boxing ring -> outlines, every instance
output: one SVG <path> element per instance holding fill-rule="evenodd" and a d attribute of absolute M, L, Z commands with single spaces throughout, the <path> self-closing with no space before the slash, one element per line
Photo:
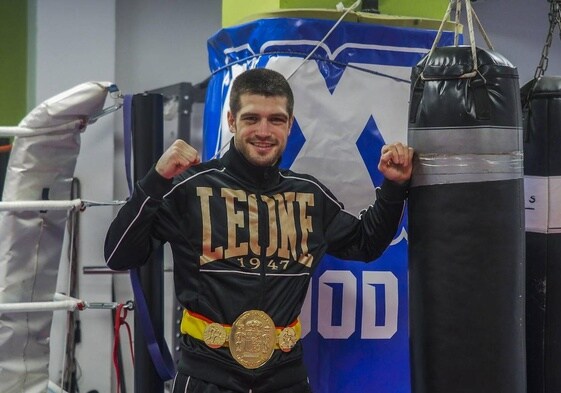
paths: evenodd
<path fill-rule="evenodd" d="M 124 203 L 122 201 L 100 202 L 88 201 L 76 197 L 74 171 L 80 147 L 80 134 L 101 117 L 120 109 L 122 100 L 116 86 L 109 82 L 87 82 L 74 87 L 45 101 L 32 110 L 16 127 L 0 127 L 0 137 L 13 137 L 0 206 L 0 391 L 7 393 L 64 392 L 49 379 L 51 325 L 54 311 L 63 310 L 68 311 L 67 326 L 69 332 L 72 325 L 71 312 L 95 308 L 102 309 L 132 309 L 132 303 L 125 304 L 88 302 L 75 297 L 72 279 L 69 272 L 66 294 L 56 293 L 57 280 L 62 259 L 66 227 L 68 231 L 68 261 L 73 259 L 77 215 L 86 209 L 95 206 L 111 206 Z M 62 368 L 66 374 L 72 356 L 65 347 Z M 116 101 L 112 107 L 103 108 L 108 94 Z"/>

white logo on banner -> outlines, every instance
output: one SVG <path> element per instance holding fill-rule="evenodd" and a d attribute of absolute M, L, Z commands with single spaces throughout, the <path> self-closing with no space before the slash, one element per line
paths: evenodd
<path fill-rule="evenodd" d="M 357 330 L 356 321 L 357 303 L 360 295 L 362 299 L 362 320 L 360 328 L 360 339 L 391 339 L 398 330 L 398 279 L 392 272 L 382 271 L 362 271 L 362 294 L 358 293 L 358 284 L 357 279 L 352 272 L 343 270 L 327 270 L 321 276 L 318 282 L 318 304 L 317 311 L 318 331 L 325 339 L 347 339 Z M 311 282 L 301 314 L 302 330 L 302 337 L 306 336 L 311 330 L 311 320 L 310 316 L 312 312 L 311 297 L 311 289 L 315 282 Z M 342 302 L 345 306 L 339 310 L 333 310 L 334 296 L 333 285 L 342 285 Z M 383 312 L 377 309 L 377 296 L 383 294 L 384 302 Z M 332 322 L 334 313 L 341 314 L 341 323 L 336 325 Z"/>
<path fill-rule="evenodd" d="M 316 177 L 330 189 L 345 205 L 346 210 L 356 215 L 375 200 L 374 187 L 356 144 L 359 137 L 372 117 L 386 142 L 407 141 L 407 118 L 409 94 L 409 84 L 348 67 L 344 71 L 333 93 L 327 88 L 324 76 L 319 72 L 316 61 L 307 61 L 289 80 L 295 96 L 295 116 L 306 141 L 290 169 L 299 172 L 308 173 Z M 301 58 L 272 58 L 267 66 L 288 75 L 302 62 Z M 409 67 L 366 65 L 360 67 L 407 80 L 411 71 Z M 379 151 L 371 153 L 379 156 Z"/>
<path fill-rule="evenodd" d="M 278 71 L 287 76 L 298 70 L 289 80 L 295 96 L 295 117 L 306 140 L 299 154 L 290 169 L 315 176 L 330 189 L 345 206 L 346 210 L 356 215 L 363 209 L 375 201 L 374 187 L 356 144 L 357 140 L 365 128 L 369 120 L 373 118 L 386 143 L 407 141 L 407 119 L 410 85 L 393 79 L 349 67 L 345 69 L 332 95 L 315 61 L 308 61 L 298 69 L 303 59 L 294 57 L 270 58 L 267 67 Z M 410 67 L 386 66 L 362 64 L 359 67 L 408 81 L 411 71 Z M 224 105 L 222 115 L 221 146 L 225 146 L 233 135 L 225 128 L 228 105 Z M 231 66 L 232 80 L 243 71 L 254 66 L 248 63 Z M 224 102 L 229 101 L 229 91 Z M 371 154 L 379 155 L 379 151 Z"/>

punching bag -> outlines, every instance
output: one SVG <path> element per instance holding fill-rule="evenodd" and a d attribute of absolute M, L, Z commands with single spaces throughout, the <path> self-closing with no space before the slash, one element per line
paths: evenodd
<path fill-rule="evenodd" d="M 413 68 L 408 135 L 408 144 L 416 149 L 416 159 L 409 197 L 409 240 L 410 328 L 412 387 L 413 393 L 526 393 L 524 307 L 524 224 L 521 109 L 517 69 L 506 59 L 493 51 L 468 46 L 438 47 Z"/>
<path fill-rule="evenodd" d="M 525 109 L 524 124 L 524 165 L 526 200 L 526 254 L 527 276 L 526 281 L 527 301 L 526 308 L 527 336 L 528 392 L 561 393 L 561 190 L 561 76 L 542 76 L 525 84 L 521 90 L 522 104 Z"/>

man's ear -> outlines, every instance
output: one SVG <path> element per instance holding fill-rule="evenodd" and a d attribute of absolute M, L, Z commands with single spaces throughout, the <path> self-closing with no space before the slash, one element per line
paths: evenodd
<path fill-rule="evenodd" d="M 232 111 L 228 111 L 227 114 L 227 116 L 228 126 L 231 133 L 235 133 L 235 118 L 231 112 Z"/>
<path fill-rule="evenodd" d="M 291 131 L 294 121 L 294 116 L 291 116 L 291 118 L 289 120 L 288 135 L 290 135 Z"/>

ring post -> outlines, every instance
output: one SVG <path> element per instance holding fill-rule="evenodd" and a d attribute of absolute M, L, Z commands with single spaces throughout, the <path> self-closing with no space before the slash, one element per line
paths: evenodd
<path fill-rule="evenodd" d="M 135 182 L 142 178 L 151 168 L 163 151 L 163 96 L 159 94 L 144 93 L 134 95 L 132 101 L 132 140 L 134 161 L 133 168 L 133 175 Z M 139 275 L 142 288 L 144 292 L 155 334 L 160 346 L 164 345 L 163 325 L 163 250 L 159 249 L 155 252 L 150 261 L 140 268 Z M 164 393 L 164 383 L 157 373 L 149 353 L 138 313 L 135 313 L 135 325 L 134 329 L 135 337 L 135 361 L 134 380 L 136 393 Z"/>

